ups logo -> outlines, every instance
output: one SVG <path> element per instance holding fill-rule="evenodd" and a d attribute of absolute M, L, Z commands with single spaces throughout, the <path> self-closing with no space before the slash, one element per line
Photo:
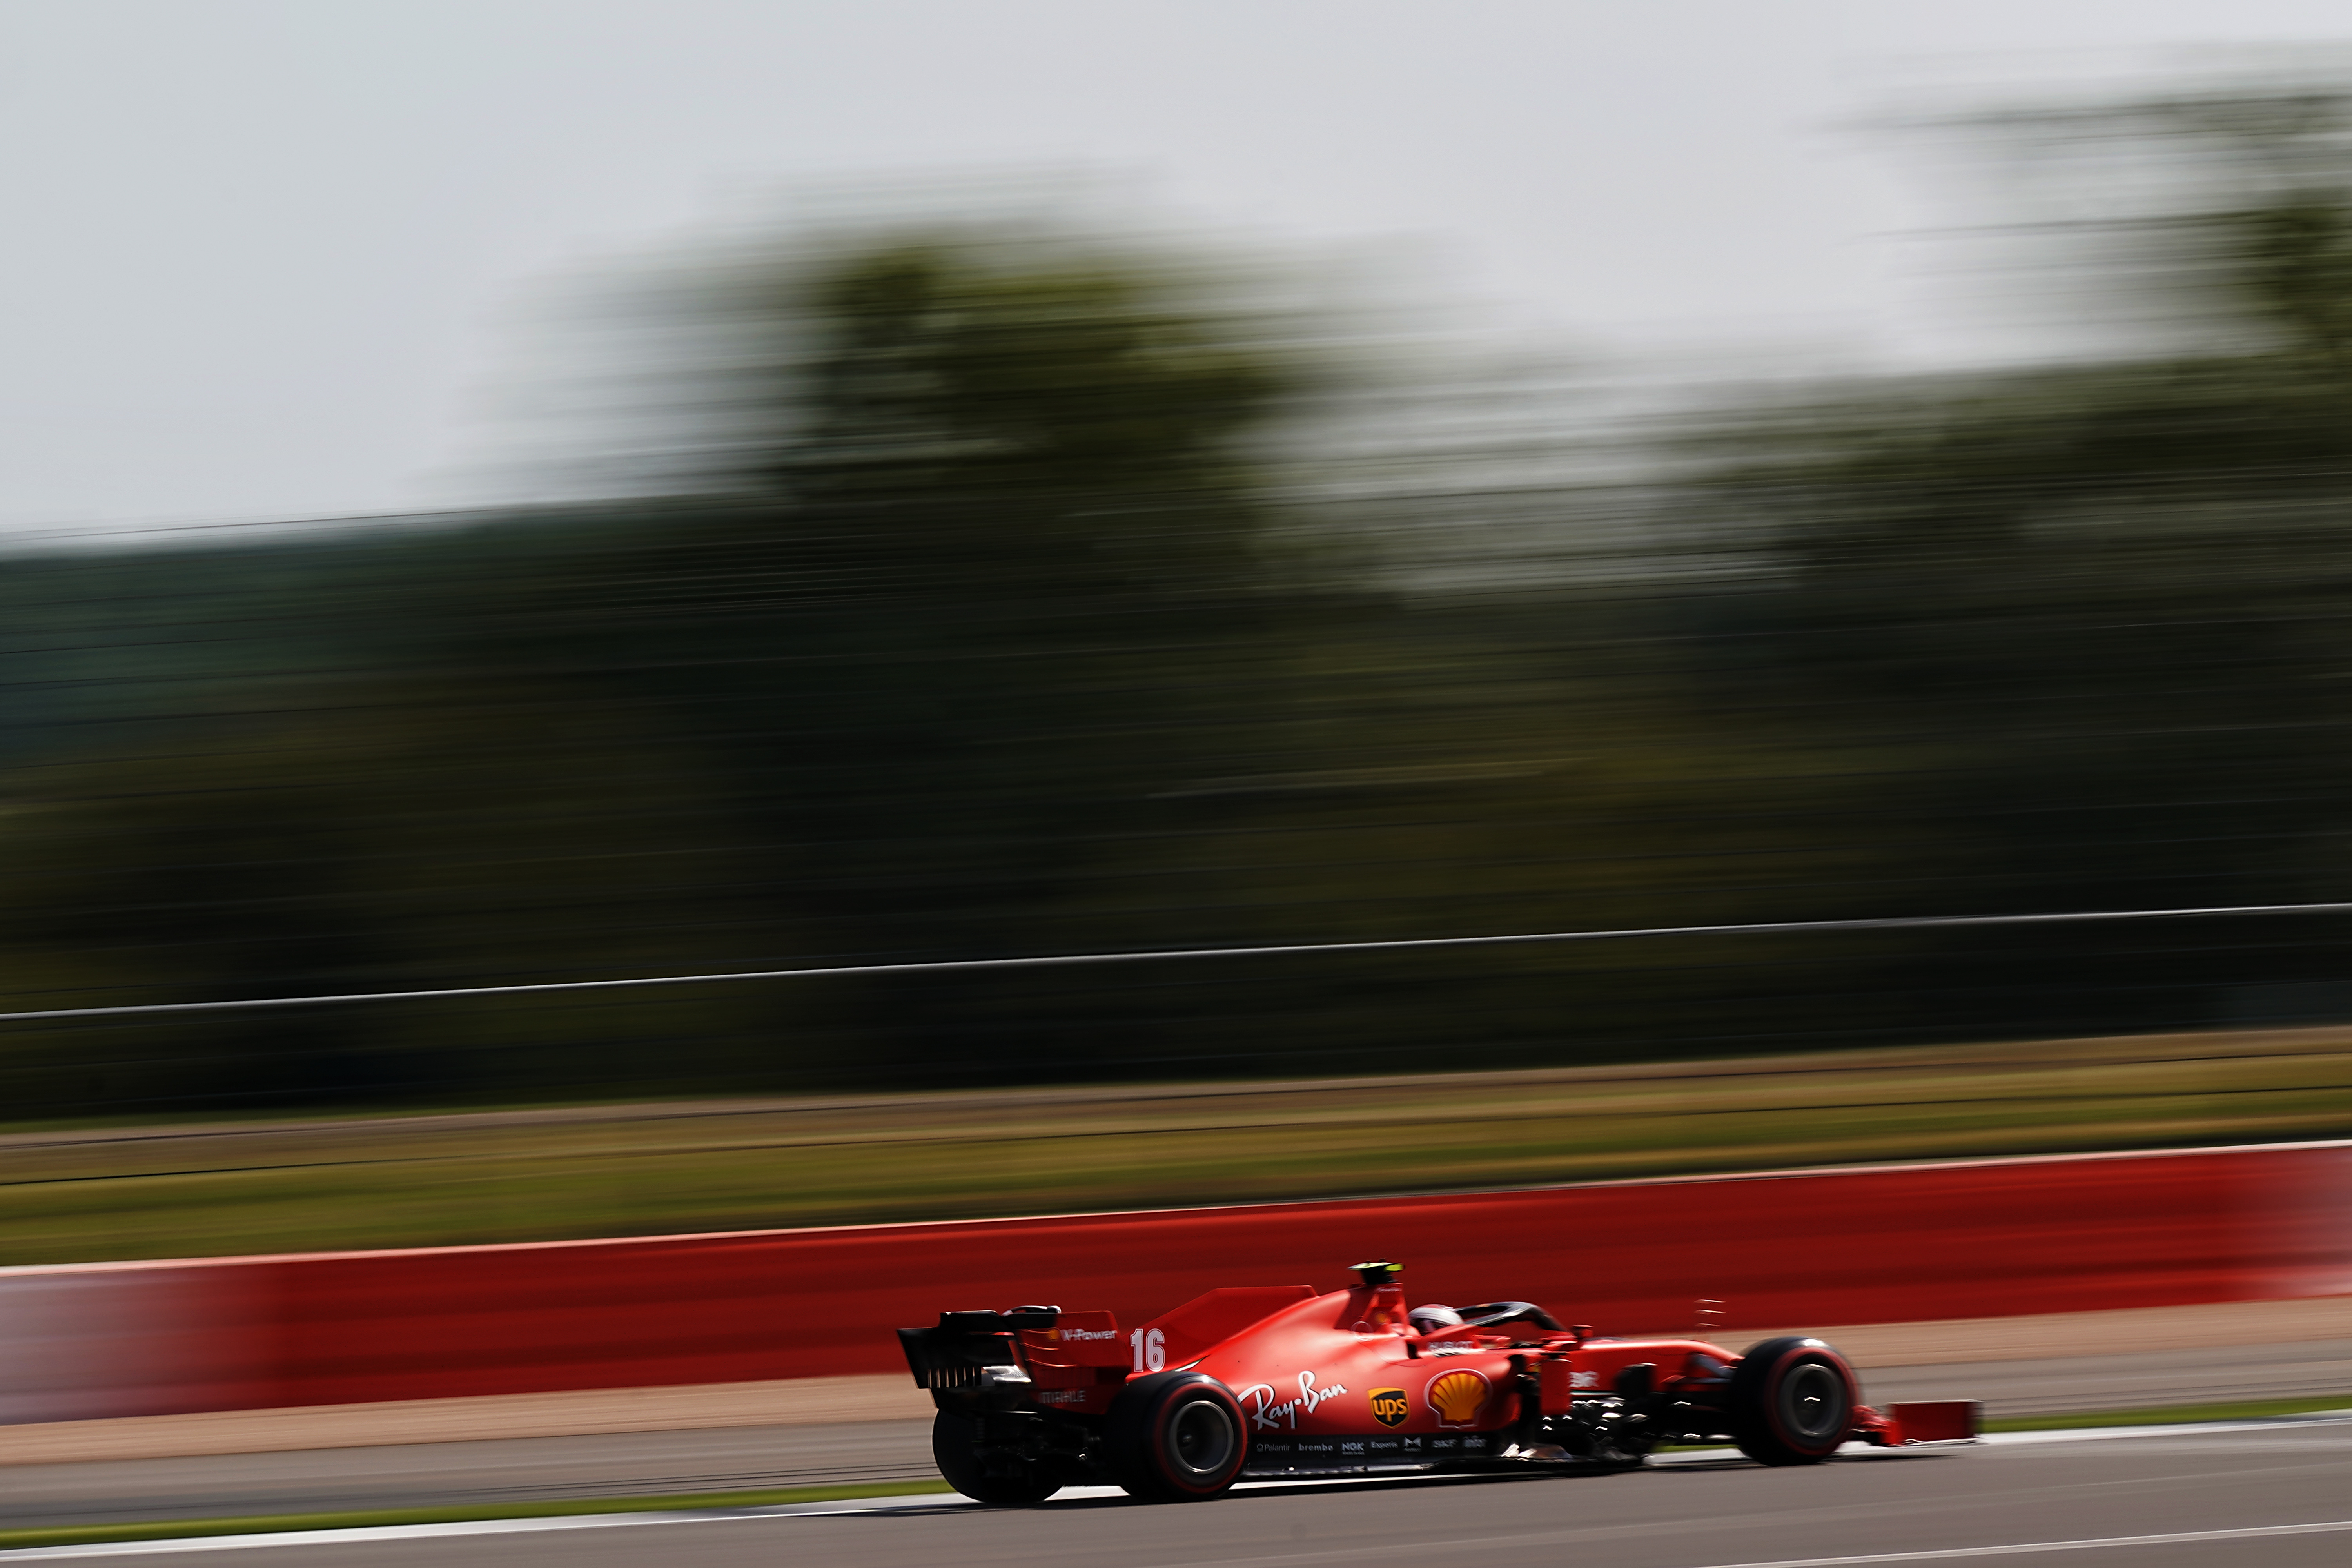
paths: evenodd
<path fill-rule="evenodd" d="M 1372 1415 L 1383 1426 L 1393 1427 L 1403 1423 L 1409 1413 L 1409 1406 L 1404 1391 L 1399 1387 L 1371 1390 L 1369 1396 Z"/>

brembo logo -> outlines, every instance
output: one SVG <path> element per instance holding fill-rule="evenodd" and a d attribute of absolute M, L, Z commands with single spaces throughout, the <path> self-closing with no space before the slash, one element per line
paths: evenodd
<path fill-rule="evenodd" d="M 1297 1373 L 1298 1397 L 1276 1403 L 1275 1387 L 1262 1383 L 1240 1391 L 1240 1399 L 1249 1405 L 1254 1430 L 1296 1429 L 1301 1405 L 1309 1415 L 1322 1402 L 1348 1392 L 1343 1384 L 1318 1387 L 1314 1372 L 1310 1370 Z"/>

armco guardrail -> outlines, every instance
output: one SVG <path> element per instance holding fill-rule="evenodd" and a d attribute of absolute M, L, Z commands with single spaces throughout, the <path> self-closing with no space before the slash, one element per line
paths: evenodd
<path fill-rule="evenodd" d="M 2352 1293 L 2352 1142 L 2139 1154 L 1983 1161 L 1318 1203 L 529 1245 L 0 1270 L 0 1420 L 10 1421 L 900 1371 L 892 1327 L 929 1321 L 940 1308 L 1052 1302 L 1142 1321 L 1214 1284 L 1342 1282 L 1345 1265 L 1372 1255 L 1402 1259 L 1414 1300 L 1536 1300 L 1606 1332 L 1688 1326 L 1697 1298 L 1726 1301 L 1725 1338 L 1764 1328 L 2033 1313 Z"/>

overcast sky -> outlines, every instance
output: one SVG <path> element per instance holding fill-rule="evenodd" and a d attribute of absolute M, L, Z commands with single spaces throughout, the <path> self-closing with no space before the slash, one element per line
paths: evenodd
<path fill-rule="evenodd" d="M 1162 221 L 1282 243 L 1393 253 L 1494 329 L 1628 352 L 1780 342 L 1897 363 L 1967 351 L 1966 332 L 1937 310 L 1896 231 L 1922 221 L 1889 161 L 1849 128 L 1925 78 L 2100 73 L 2261 41 L 2342 41 L 2352 30 L 2343 0 L 0 0 L 0 169 L 5 169 L 7 289 L 0 294 L 0 530 L 53 531 L 456 507 L 495 492 L 499 400 L 527 374 L 534 306 L 585 276 L 740 226 L 812 192 L 1076 169 L 1128 190 Z"/>

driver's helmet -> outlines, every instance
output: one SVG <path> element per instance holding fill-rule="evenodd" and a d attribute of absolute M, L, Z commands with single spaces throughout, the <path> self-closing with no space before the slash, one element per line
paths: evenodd
<path fill-rule="evenodd" d="M 1461 1325 L 1464 1321 L 1462 1314 L 1451 1307 L 1439 1304 L 1431 1304 L 1412 1309 L 1407 1317 L 1416 1333 L 1425 1335 L 1438 1331 L 1445 1328 Z"/>

